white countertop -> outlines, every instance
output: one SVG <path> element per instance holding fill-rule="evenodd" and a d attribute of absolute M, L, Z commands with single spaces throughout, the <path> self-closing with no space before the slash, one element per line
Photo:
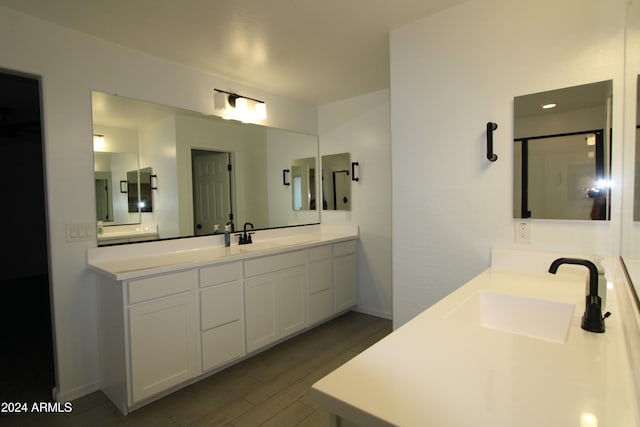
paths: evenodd
<path fill-rule="evenodd" d="M 327 410 L 358 425 L 439 426 L 578 426 L 639 426 L 637 401 L 630 371 L 629 358 L 615 292 L 608 292 L 607 309 L 613 313 L 606 321 L 606 332 L 602 335 L 581 330 L 581 317 L 584 310 L 585 276 L 571 274 L 527 273 L 490 268 L 365 351 L 313 385 L 311 393 L 313 399 Z M 566 341 L 562 343 L 487 328 L 472 320 L 459 309 L 481 291 L 487 291 L 556 301 L 576 305 Z"/>
<path fill-rule="evenodd" d="M 91 248 L 88 252 L 88 268 L 114 280 L 128 280 L 151 275 L 227 262 L 280 253 L 300 249 L 356 239 L 358 235 L 357 227 L 319 227 L 315 226 L 289 231 L 285 230 L 258 231 L 253 237 L 254 244 L 238 245 L 234 236 L 231 248 L 222 245 L 222 236 L 212 236 L 197 238 L 135 244 L 131 245 Z"/>

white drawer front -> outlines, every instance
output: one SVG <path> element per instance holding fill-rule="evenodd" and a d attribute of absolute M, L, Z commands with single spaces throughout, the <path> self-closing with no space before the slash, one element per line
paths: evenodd
<path fill-rule="evenodd" d="M 357 252 L 356 251 L 356 244 L 357 244 L 356 240 L 353 240 L 345 242 L 339 243 L 333 245 L 333 256 L 341 256 Z"/>
<path fill-rule="evenodd" d="M 203 290 L 200 295 L 201 313 L 201 327 L 202 331 L 227 323 L 238 320 L 242 318 L 242 286 L 240 281 L 230 283 L 216 286 Z"/>
<path fill-rule="evenodd" d="M 307 260 L 306 250 L 302 250 L 300 251 L 290 252 L 282 254 L 269 256 L 248 260 L 244 262 L 245 277 L 251 277 L 276 271 L 297 266 L 306 264 Z"/>
<path fill-rule="evenodd" d="M 194 286 L 195 278 L 195 270 L 185 271 L 130 281 L 128 287 L 129 304 L 132 304 L 192 290 Z"/>
<path fill-rule="evenodd" d="M 235 263 L 224 264 L 203 268 L 200 269 L 200 276 L 199 281 L 200 287 L 205 287 L 230 282 L 241 279 L 242 275 L 242 262 L 233 262 Z"/>
<path fill-rule="evenodd" d="M 325 245 L 327 246 L 322 246 L 309 249 L 309 262 L 312 262 L 321 260 L 331 258 L 332 254 L 332 250 L 330 245 Z"/>
<path fill-rule="evenodd" d="M 203 372 L 221 365 L 234 359 L 245 355 L 244 341 L 242 324 L 239 320 L 228 324 L 226 324 L 202 333 L 202 366 Z"/>

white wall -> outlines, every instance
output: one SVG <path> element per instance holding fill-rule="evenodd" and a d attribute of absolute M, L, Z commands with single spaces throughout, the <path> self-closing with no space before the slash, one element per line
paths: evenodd
<path fill-rule="evenodd" d="M 467 281 L 489 265 L 491 247 L 518 247 L 522 249 L 548 249 L 570 253 L 616 254 L 619 248 L 620 195 L 614 193 L 612 221 L 595 223 L 587 221 L 533 221 L 531 245 L 514 244 L 514 223 L 512 215 L 513 96 L 613 79 L 613 129 L 622 129 L 625 0 L 576 0 L 554 1 L 472 0 L 391 32 L 391 96 L 393 227 L 393 262 L 394 328 L 399 326 Z M 499 123 L 494 135 L 494 147 L 499 159 L 494 164 L 486 160 L 485 126 L 488 121 Z M 614 136 L 614 180 L 620 177 L 621 151 Z"/>
<path fill-rule="evenodd" d="M 213 89 L 220 88 L 265 100 L 269 110 L 269 116 L 265 124 L 317 135 L 317 107 L 299 103 L 164 60 L 134 51 L 81 33 L 70 31 L 0 6 L 0 67 L 41 76 L 46 166 L 46 180 L 49 244 L 56 354 L 58 399 L 67 400 L 94 390 L 97 385 L 97 362 L 95 288 L 95 276 L 86 269 L 86 248 L 96 246 L 96 241 L 66 243 L 65 224 L 95 223 L 95 202 L 93 173 L 91 89 L 214 114 Z"/>
<path fill-rule="evenodd" d="M 358 260 L 358 310 L 368 313 L 391 318 L 392 299 L 391 290 L 391 181 L 389 103 L 389 90 L 383 90 L 319 107 L 319 126 L 320 156 L 349 152 L 352 160 L 360 163 L 360 182 L 352 182 L 352 209 L 350 213 L 331 211 L 321 211 L 321 222 L 331 224 L 358 224 L 360 234 Z"/>

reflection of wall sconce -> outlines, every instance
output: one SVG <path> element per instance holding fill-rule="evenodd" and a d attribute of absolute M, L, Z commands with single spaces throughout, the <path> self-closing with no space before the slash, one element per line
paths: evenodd
<path fill-rule="evenodd" d="M 351 165 L 351 177 L 352 181 L 354 181 L 359 182 L 360 178 L 360 175 L 359 162 L 352 162 Z M 356 177 L 356 166 L 358 170 L 357 171 L 358 173 Z"/>
<path fill-rule="evenodd" d="M 98 134 L 93 134 L 93 143 L 94 151 L 102 152 L 105 148 L 105 139 L 104 135 Z"/>
<path fill-rule="evenodd" d="M 215 91 L 214 102 L 216 110 L 222 110 L 224 119 L 232 119 L 241 121 L 246 123 L 251 122 L 261 121 L 266 119 L 267 115 L 266 105 L 264 101 L 244 96 L 218 89 L 214 89 Z"/>
<path fill-rule="evenodd" d="M 288 186 L 290 185 L 289 176 L 290 170 L 288 169 L 283 169 L 283 175 L 282 173 L 283 180 L 283 184 L 284 186 Z"/>
<path fill-rule="evenodd" d="M 121 180 L 120 183 L 120 193 L 126 194 L 128 192 L 127 187 L 127 181 L 125 180 Z"/>
<path fill-rule="evenodd" d="M 157 174 L 151 174 L 150 177 L 150 189 L 153 190 L 157 190 Z"/>

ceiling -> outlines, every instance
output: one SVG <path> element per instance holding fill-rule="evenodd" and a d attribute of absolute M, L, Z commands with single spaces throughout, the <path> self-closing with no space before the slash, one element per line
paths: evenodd
<path fill-rule="evenodd" d="M 164 0 L 0 0 L 0 5 L 126 46 L 196 68 L 262 90 L 317 105 L 336 101 L 389 87 L 389 31 L 426 16 L 436 13 L 467 0 L 182 0 L 178 1 Z"/>

